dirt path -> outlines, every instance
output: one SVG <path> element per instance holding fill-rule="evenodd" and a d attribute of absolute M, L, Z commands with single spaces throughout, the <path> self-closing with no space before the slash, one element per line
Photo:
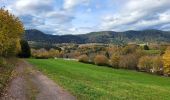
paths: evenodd
<path fill-rule="evenodd" d="M 18 66 L 15 70 L 13 74 L 14 77 L 6 91 L 6 93 L 0 100 L 75 100 L 76 98 L 66 91 L 60 87 L 51 80 L 44 75 L 40 72 L 35 70 L 30 64 L 23 60 L 19 62 L 17 66 Z"/>

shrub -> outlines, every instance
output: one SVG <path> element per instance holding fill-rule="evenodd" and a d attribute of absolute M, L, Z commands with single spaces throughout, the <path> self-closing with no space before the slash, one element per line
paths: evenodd
<path fill-rule="evenodd" d="M 89 59 L 87 55 L 81 55 L 78 59 L 79 62 L 88 63 L 89 61 Z"/>
<path fill-rule="evenodd" d="M 63 58 L 64 56 L 64 51 L 60 51 L 59 56 L 59 58 Z"/>
<path fill-rule="evenodd" d="M 163 56 L 163 65 L 164 75 L 170 76 L 170 47 L 168 47 L 167 50 L 166 50 L 164 55 Z"/>
<path fill-rule="evenodd" d="M 128 55 L 126 54 L 134 53 L 138 47 L 137 45 L 131 44 L 133 45 L 128 45 L 123 48 L 121 52 L 123 55 Z"/>
<path fill-rule="evenodd" d="M 49 58 L 49 54 L 47 50 L 43 48 L 38 50 L 33 50 L 32 52 L 32 56 L 39 59 L 45 59 Z"/>
<path fill-rule="evenodd" d="M 9 82 L 10 79 L 11 81 L 11 76 L 12 72 L 15 67 L 13 66 L 16 66 L 17 62 L 18 62 L 16 58 L 14 57 L 15 58 L 11 57 L 7 58 L 0 57 L 0 95 L 1 97 L 5 88 L 8 84 Z"/>
<path fill-rule="evenodd" d="M 59 57 L 63 57 L 64 52 L 60 51 L 56 49 L 51 48 L 48 52 L 46 49 L 42 48 L 41 49 L 35 50 L 36 49 L 31 49 L 31 55 L 36 58 L 43 58 L 41 59 L 45 58 L 43 59 L 50 58 Z"/>
<path fill-rule="evenodd" d="M 95 55 L 94 62 L 97 66 L 98 65 L 102 66 L 103 65 L 108 65 L 108 58 L 106 56 L 102 55 L 97 55 L 96 57 Z"/>
<path fill-rule="evenodd" d="M 152 73 L 161 74 L 163 73 L 163 61 L 161 56 L 157 56 L 153 58 L 152 61 Z"/>
<path fill-rule="evenodd" d="M 91 53 L 89 56 L 89 62 L 93 64 L 94 64 L 94 59 L 96 55 L 96 53 Z"/>
<path fill-rule="evenodd" d="M 139 70 L 143 71 L 150 72 L 150 71 L 152 68 L 152 57 L 148 56 L 144 56 L 140 58 L 139 61 L 138 66 Z"/>
<path fill-rule="evenodd" d="M 67 53 L 68 58 L 75 58 L 76 59 L 80 57 L 81 55 L 81 53 L 76 51 L 76 50 L 69 53 Z"/>
<path fill-rule="evenodd" d="M 139 70 L 149 72 L 158 74 L 162 74 L 163 69 L 163 65 L 162 58 L 159 56 L 144 56 L 140 58 L 138 65 Z"/>
<path fill-rule="evenodd" d="M 3 67 L 7 64 L 5 59 L 1 57 L 0 58 L 0 67 Z"/>
<path fill-rule="evenodd" d="M 123 51 L 122 47 L 116 46 L 112 46 L 108 48 L 107 47 L 107 52 L 108 52 L 110 57 L 113 55 L 121 55 Z"/>
<path fill-rule="evenodd" d="M 137 57 L 135 54 L 127 54 L 129 55 L 124 55 L 120 57 L 119 66 L 119 67 L 127 69 L 137 69 L 138 58 Z"/>
<path fill-rule="evenodd" d="M 113 67 L 118 68 L 119 66 L 120 56 L 116 55 L 112 55 L 111 59 L 110 60 L 110 65 Z"/>
<path fill-rule="evenodd" d="M 136 50 L 134 53 L 137 57 L 138 59 L 141 58 L 141 57 L 146 55 L 145 50 L 143 50 L 139 48 L 137 49 Z"/>
<path fill-rule="evenodd" d="M 52 48 L 48 51 L 48 54 L 49 52 L 48 57 L 52 58 L 57 57 L 59 57 L 60 53 L 59 51 Z"/>
<path fill-rule="evenodd" d="M 74 58 L 76 58 L 80 56 L 82 54 L 79 52 L 75 51 L 72 55 L 71 57 Z"/>

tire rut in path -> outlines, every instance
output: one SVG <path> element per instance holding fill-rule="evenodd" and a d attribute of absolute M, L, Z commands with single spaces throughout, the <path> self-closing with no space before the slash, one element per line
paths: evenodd
<path fill-rule="evenodd" d="M 21 60 L 17 65 L 17 66 L 14 72 L 15 72 L 15 76 L 12 80 L 7 89 L 6 93 L 0 100 L 76 100 L 76 98 L 70 94 L 70 93 L 66 91 L 58 85 L 56 84 L 46 76 L 44 75 L 40 72 L 36 70 L 27 62 L 23 60 Z"/>

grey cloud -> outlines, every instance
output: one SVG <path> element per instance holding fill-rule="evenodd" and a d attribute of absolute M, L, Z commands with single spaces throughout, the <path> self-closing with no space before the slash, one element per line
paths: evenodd
<path fill-rule="evenodd" d="M 59 34 L 59 31 L 65 29 L 65 30 L 71 27 L 72 27 L 71 22 L 74 18 L 75 17 L 71 14 L 72 13 L 61 9 L 56 9 L 54 5 L 52 4 L 56 1 L 54 0 L 15 0 L 8 5 L 7 4 L 7 8 L 21 19 L 24 24 L 26 28 L 31 29 L 29 28 L 34 28 L 39 29 L 49 34 Z M 60 33 L 61 35 L 61 32 Z"/>
<path fill-rule="evenodd" d="M 146 27 L 146 28 L 153 27 L 159 24 L 166 23 L 164 22 L 169 22 L 167 19 L 166 21 L 161 19 L 162 16 L 158 16 L 163 13 L 170 9 L 170 1 L 168 0 L 154 0 L 156 1 L 150 0 L 129 0 L 129 1 L 122 10 L 122 11 L 114 15 L 110 15 L 110 18 L 106 18 L 109 16 L 105 16 L 101 24 L 101 28 L 106 29 L 118 30 L 122 29 L 125 30 L 132 29 L 136 29 Z"/>
<path fill-rule="evenodd" d="M 45 23 L 45 21 L 41 18 L 35 16 L 29 15 L 22 15 L 24 16 L 20 16 L 21 21 L 24 23 L 26 28 L 34 28 L 40 25 L 44 25 Z"/>
<path fill-rule="evenodd" d="M 49 21 L 59 23 L 59 24 L 62 23 L 68 23 L 72 21 L 72 20 L 76 18 L 72 15 L 67 13 L 68 12 L 60 11 L 55 11 L 53 12 L 47 13 L 46 16 L 47 17 Z"/>
<path fill-rule="evenodd" d="M 113 4 L 115 2 L 114 1 L 118 2 L 122 2 L 125 1 L 125 3 L 122 3 L 122 7 L 120 9 L 119 7 L 119 12 L 109 12 L 106 14 L 102 14 L 103 17 L 100 19 L 101 23 L 94 27 L 81 27 L 77 25 L 77 26 L 72 23 L 76 20 L 76 16 L 77 16 L 73 10 L 78 6 L 82 5 L 84 6 L 88 6 L 91 0 L 63 0 L 63 4 L 61 8 L 56 8 L 54 4 L 55 0 L 12 0 L 7 6 L 8 9 L 15 14 L 20 17 L 27 29 L 28 28 L 36 28 L 50 34 L 74 34 L 87 33 L 93 31 L 109 30 L 120 31 L 135 29 L 139 30 L 141 29 L 150 28 L 154 28 L 167 30 L 170 26 L 169 24 L 170 22 L 170 0 L 121 0 L 121 1 L 113 0 Z M 92 6 L 92 4 L 89 5 Z"/>
<path fill-rule="evenodd" d="M 79 5 L 83 5 L 88 6 L 90 2 L 90 0 L 64 0 L 63 9 L 68 10 L 73 10 L 75 7 Z"/>

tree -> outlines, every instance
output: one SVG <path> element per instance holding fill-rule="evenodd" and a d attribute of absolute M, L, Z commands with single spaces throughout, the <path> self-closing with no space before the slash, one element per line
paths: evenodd
<path fill-rule="evenodd" d="M 0 8 L 0 56 L 4 56 L 4 57 L 8 56 L 12 56 L 18 53 L 20 49 L 20 39 L 22 35 L 23 32 L 24 34 L 24 30 L 22 22 L 16 17 L 8 12 L 9 11 L 2 9 L 4 8 Z"/>
<path fill-rule="evenodd" d="M 79 62 L 88 63 L 89 63 L 89 57 L 86 55 L 81 55 L 78 59 Z"/>
<path fill-rule="evenodd" d="M 100 66 L 104 65 L 107 65 L 108 63 L 108 58 L 106 56 L 102 55 L 97 55 L 94 59 L 94 63 L 97 65 L 102 65 Z"/>
<path fill-rule="evenodd" d="M 110 60 L 110 65 L 115 68 L 118 68 L 119 66 L 120 56 L 118 55 L 112 55 L 111 59 Z"/>
<path fill-rule="evenodd" d="M 143 48 L 145 50 L 149 50 L 149 49 L 148 45 L 144 45 Z"/>
<path fill-rule="evenodd" d="M 27 41 L 23 40 L 20 41 L 21 49 L 21 50 L 19 54 L 18 55 L 19 57 L 24 58 L 29 58 L 31 56 L 31 52 L 30 47 Z"/>
<path fill-rule="evenodd" d="M 120 57 L 119 66 L 120 68 L 131 69 L 137 69 L 138 57 L 137 58 L 136 54 L 126 54 L 128 55 L 124 55 Z"/>
<path fill-rule="evenodd" d="M 152 60 L 152 73 L 161 74 L 163 73 L 163 61 L 161 56 L 155 56 Z"/>
<path fill-rule="evenodd" d="M 143 71 L 150 72 L 152 68 L 152 57 L 148 56 L 144 56 L 140 58 L 139 61 L 138 66 L 139 70 Z"/>
<path fill-rule="evenodd" d="M 55 57 L 59 57 L 59 53 L 61 53 L 59 51 L 52 48 L 47 52 L 49 53 L 49 57 L 54 58 Z"/>
<path fill-rule="evenodd" d="M 138 66 L 139 70 L 149 72 L 158 74 L 162 74 L 163 69 L 163 65 L 162 58 L 159 56 L 144 56 L 140 58 L 139 61 Z"/>
<path fill-rule="evenodd" d="M 166 50 L 164 55 L 163 56 L 163 63 L 164 67 L 163 65 L 164 73 L 165 75 L 170 76 L 170 47 L 168 47 L 167 50 Z"/>
<path fill-rule="evenodd" d="M 128 45 L 123 48 L 122 49 L 121 53 L 124 55 L 131 54 L 129 53 L 134 53 L 138 47 L 137 45 L 131 44 L 132 45 Z"/>
<path fill-rule="evenodd" d="M 32 56 L 39 59 L 45 59 L 49 58 L 49 53 L 46 49 L 42 48 L 38 50 L 33 50 L 32 48 Z"/>

